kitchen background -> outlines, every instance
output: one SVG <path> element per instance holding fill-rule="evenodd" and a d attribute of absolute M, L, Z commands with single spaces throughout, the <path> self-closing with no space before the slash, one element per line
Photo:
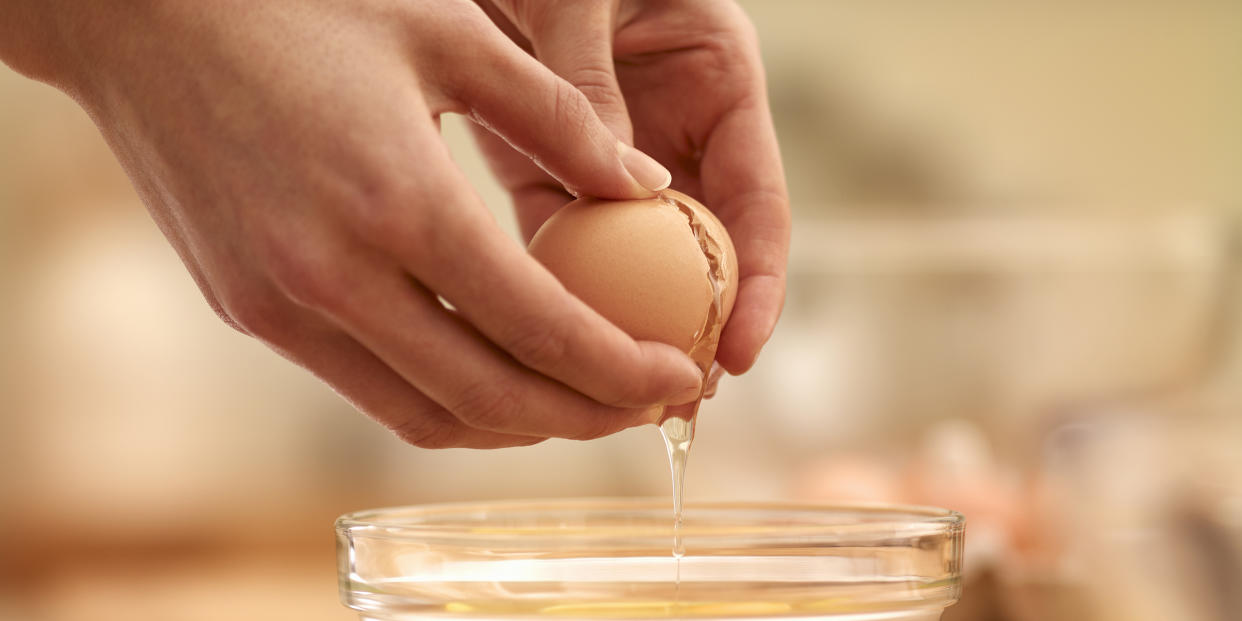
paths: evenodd
<path fill-rule="evenodd" d="M 1227 0 L 1038 2 L 751 0 L 743 3 L 760 31 L 796 216 L 788 302 L 779 328 L 752 373 L 727 380 L 703 410 L 687 480 L 688 499 L 880 500 L 936 504 L 962 510 L 969 520 L 966 597 L 945 616 L 950 620 L 1227 621 L 1242 618 L 1242 163 L 1242 3 Z M 653 426 L 586 443 L 559 441 L 495 452 L 426 451 L 404 446 L 305 373 L 218 322 L 145 212 L 89 120 L 67 97 L 0 69 L 0 620 L 351 619 L 336 601 L 332 518 L 365 507 L 438 501 L 574 495 L 668 495 L 664 447 Z M 444 127 L 456 155 L 502 222 L 513 229 L 505 199 L 486 173 L 460 118 Z"/>

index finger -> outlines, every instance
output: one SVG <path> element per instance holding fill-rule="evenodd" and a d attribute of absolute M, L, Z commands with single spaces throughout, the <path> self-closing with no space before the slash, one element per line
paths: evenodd
<path fill-rule="evenodd" d="M 450 157 L 439 136 L 430 132 L 418 138 L 422 160 L 420 200 L 426 210 L 389 210 L 381 226 L 374 226 L 370 236 L 391 252 L 413 277 L 454 306 L 458 313 L 490 341 L 525 366 L 599 402 L 616 406 L 639 407 L 694 399 L 702 382 L 700 371 L 686 354 L 669 345 L 635 340 L 564 288 L 559 281 L 501 229 Z"/>
<path fill-rule="evenodd" d="M 422 262 L 408 267 L 419 280 L 450 302 L 471 324 L 518 361 L 602 403 L 625 406 L 644 406 L 681 398 L 692 399 L 701 384 L 701 373 L 685 354 L 666 344 L 634 340 L 567 290 L 521 246 L 504 234 L 484 211 L 457 208 L 446 219 L 437 238 L 444 241 L 428 249 L 440 258 L 433 263 Z"/>

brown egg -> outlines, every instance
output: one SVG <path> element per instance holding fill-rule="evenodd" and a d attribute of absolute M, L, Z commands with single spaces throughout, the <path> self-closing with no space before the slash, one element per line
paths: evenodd
<path fill-rule="evenodd" d="M 737 257 L 725 228 L 706 207 L 682 193 L 667 189 L 655 198 L 617 201 L 583 198 L 569 204 L 550 217 L 532 239 L 528 251 L 545 266 L 574 294 L 636 339 L 664 342 L 687 352 L 704 370 L 712 364 L 721 331 L 733 307 L 737 288 Z M 715 298 L 719 289 L 719 307 Z"/>

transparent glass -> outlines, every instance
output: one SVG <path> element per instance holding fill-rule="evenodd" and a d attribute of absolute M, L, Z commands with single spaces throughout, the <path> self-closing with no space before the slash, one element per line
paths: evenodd
<path fill-rule="evenodd" d="M 757 503 L 697 503 L 687 506 L 679 533 L 686 553 L 679 559 L 672 555 L 674 531 L 670 501 L 665 500 L 570 500 L 441 505 L 373 510 L 343 516 L 336 523 L 341 598 L 364 619 L 512 619 L 537 617 L 583 619 L 641 619 L 826 618 L 836 620 L 936 620 L 959 596 L 964 522 L 960 513 L 923 507 L 798 505 Z"/>

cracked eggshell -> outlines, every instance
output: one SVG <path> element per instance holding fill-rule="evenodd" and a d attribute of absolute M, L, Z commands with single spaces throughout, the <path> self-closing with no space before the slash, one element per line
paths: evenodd
<path fill-rule="evenodd" d="M 685 212 L 672 201 L 688 205 L 720 253 L 722 314 L 721 325 L 729 318 L 737 293 L 737 262 L 735 250 L 725 228 L 707 208 L 682 193 L 668 190 L 659 198 L 632 200 L 577 199 L 553 214 L 537 232 L 529 245 L 529 252 L 546 267 L 575 295 L 637 340 L 661 341 L 689 352 L 704 329 L 713 300 L 713 290 L 709 277 L 709 262 Z"/>

